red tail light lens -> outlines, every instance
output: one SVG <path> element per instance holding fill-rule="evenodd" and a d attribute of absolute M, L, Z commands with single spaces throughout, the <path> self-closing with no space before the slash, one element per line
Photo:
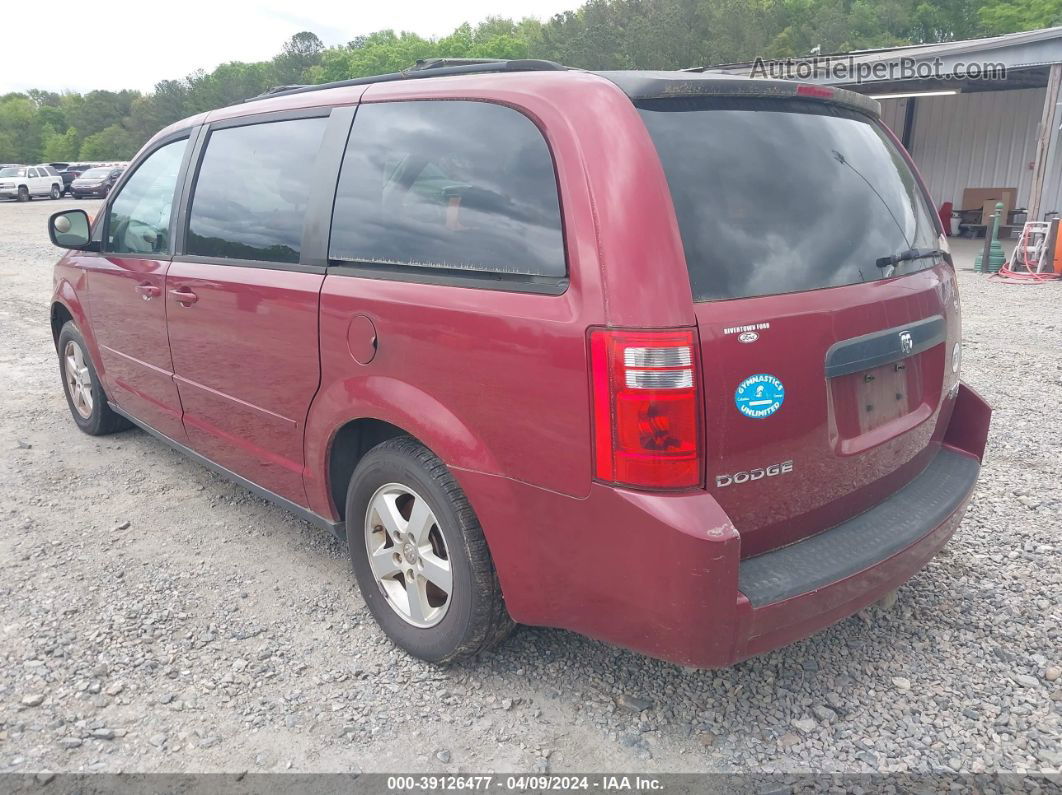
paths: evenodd
<path fill-rule="evenodd" d="M 799 96 L 805 96 L 828 99 L 835 96 L 835 91 L 828 87 L 810 84 L 802 84 L 797 86 L 796 93 Z"/>
<path fill-rule="evenodd" d="M 595 475 L 601 481 L 652 489 L 678 489 L 699 486 L 702 479 L 702 448 L 700 426 L 700 403 L 697 392 L 695 332 L 691 330 L 661 331 L 593 330 L 590 337 L 594 419 Z"/>

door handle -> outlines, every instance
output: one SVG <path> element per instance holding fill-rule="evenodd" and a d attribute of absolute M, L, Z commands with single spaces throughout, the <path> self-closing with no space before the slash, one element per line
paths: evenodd
<path fill-rule="evenodd" d="M 189 306 L 198 300 L 197 294 L 185 287 L 170 290 L 171 295 L 173 295 L 178 302 L 185 306 Z"/>
<path fill-rule="evenodd" d="M 148 301 L 155 297 L 159 296 L 161 292 L 160 288 L 154 285 L 146 283 L 143 283 L 136 286 L 136 291 L 142 296 L 143 300 Z"/>

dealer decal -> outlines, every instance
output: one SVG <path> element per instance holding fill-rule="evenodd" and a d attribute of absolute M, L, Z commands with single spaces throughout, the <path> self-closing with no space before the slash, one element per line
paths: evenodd
<path fill-rule="evenodd" d="M 723 328 L 723 334 L 725 335 L 740 334 L 748 332 L 756 332 L 765 330 L 770 328 L 770 322 L 761 322 L 752 324 L 737 326 Z"/>

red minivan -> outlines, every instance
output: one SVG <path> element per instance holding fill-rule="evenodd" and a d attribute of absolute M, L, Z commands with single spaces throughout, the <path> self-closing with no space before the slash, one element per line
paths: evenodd
<path fill-rule="evenodd" d="M 362 594 L 384 632 L 411 654 L 436 663 L 475 653 L 503 639 L 516 622 L 565 628 L 688 666 L 725 666 L 809 635 L 879 599 L 918 572 L 955 532 L 978 477 L 992 410 L 960 380 L 960 309 L 955 274 L 937 216 L 908 156 L 878 119 L 878 105 L 862 95 L 810 85 L 676 72 L 587 72 L 538 61 L 430 64 L 399 74 L 287 90 L 175 123 L 145 145 L 92 223 L 80 209 L 57 213 L 49 224 L 53 242 L 71 250 L 56 266 L 51 318 L 65 391 L 77 426 L 91 435 L 137 426 L 345 541 Z"/>

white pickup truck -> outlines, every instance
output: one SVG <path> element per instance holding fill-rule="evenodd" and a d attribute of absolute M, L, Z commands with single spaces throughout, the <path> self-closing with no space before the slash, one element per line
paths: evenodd
<path fill-rule="evenodd" d="M 35 196 L 47 196 L 53 199 L 59 199 L 65 190 L 63 179 L 53 167 L 45 165 L 39 166 L 10 166 L 0 169 L 0 198 L 15 198 L 19 201 L 28 201 Z"/>

